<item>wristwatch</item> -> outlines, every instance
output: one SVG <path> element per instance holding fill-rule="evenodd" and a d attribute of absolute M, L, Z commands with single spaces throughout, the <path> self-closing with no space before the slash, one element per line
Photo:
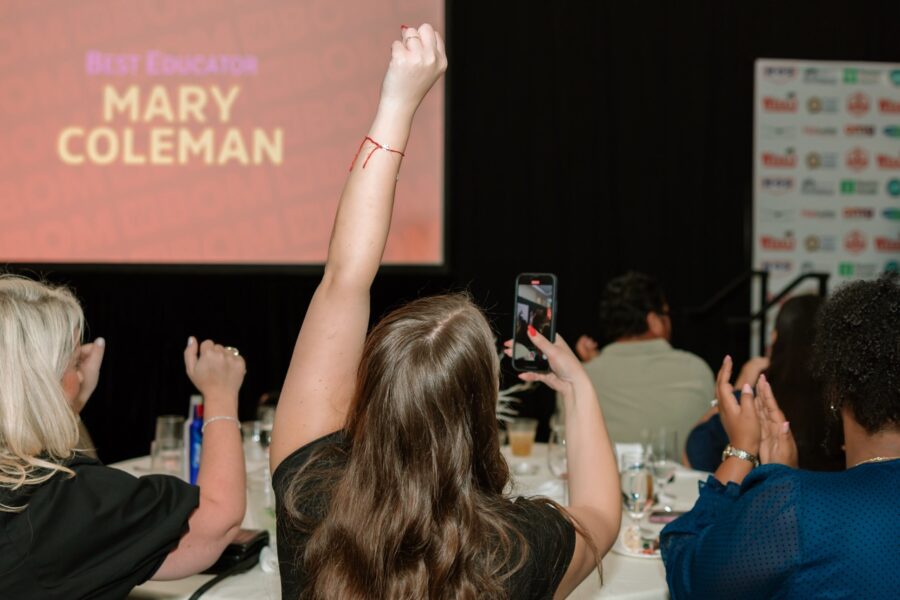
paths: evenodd
<path fill-rule="evenodd" d="M 757 456 L 743 450 L 734 447 L 730 444 L 728 444 L 722 453 L 722 461 L 726 460 L 728 457 L 732 456 L 752 463 L 753 467 L 758 467 L 760 463 Z"/>

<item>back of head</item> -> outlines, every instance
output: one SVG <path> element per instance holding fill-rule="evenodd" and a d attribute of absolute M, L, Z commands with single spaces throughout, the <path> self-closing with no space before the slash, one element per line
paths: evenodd
<path fill-rule="evenodd" d="M 772 381 L 785 377 L 785 385 L 789 385 L 803 374 L 808 378 L 810 374 L 809 362 L 814 336 L 816 318 L 825 299 L 817 295 L 806 294 L 791 297 L 780 307 L 775 324 L 776 338 L 772 346 L 770 367 L 767 371 L 767 377 Z"/>
<path fill-rule="evenodd" d="M 875 280 L 850 282 L 835 291 L 824 305 L 817 325 L 814 349 L 814 365 L 823 385 L 827 401 L 838 411 L 845 407 L 850 409 L 855 420 L 870 434 L 900 428 L 900 316 L 900 283 L 897 273 L 883 275 Z"/>
<path fill-rule="evenodd" d="M 511 504 L 501 496 L 510 474 L 499 450 L 495 409 L 499 382 L 499 362 L 491 330 L 481 311 L 465 295 L 446 295 L 418 299 L 390 313 L 373 328 L 367 339 L 358 373 L 357 395 L 346 425 L 351 447 L 344 471 L 337 475 L 327 515 L 312 535 L 303 560 L 309 577 L 309 598 L 391 597 L 496 597 L 501 591 L 497 570 L 508 562 L 502 541 L 512 535 L 503 511 Z"/>
<path fill-rule="evenodd" d="M 632 271 L 615 278 L 608 282 L 601 295 L 599 306 L 599 320 L 605 341 L 610 342 L 626 337 L 642 335 L 648 331 L 647 316 L 651 312 L 662 314 L 666 311 L 666 301 L 661 287 L 655 279 L 648 275 Z"/>
<path fill-rule="evenodd" d="M 70 456 L 78 440 L 77 420 L 65 397 L 62 386 L 62 377 L 74 355 L 83 327 L 83 314 L 79 304 L 70 291 L 62 287 L 54 287 L 18 276 L 0 275 L 0 487 L 15 489 L 43 482 L 61 468 L 57 463 Z"/>
<path fill-rule="evenodd" d="M 782 304 L 777 315 L 775 325 L 776 337 L 772 346 L 770 364 L 765 373 L 791 426 L 798 448 L 800 468 L 812 470 L 841 470 L 845 464 L 841 448 L 842 438 L 839 431 L 829 426 L 830 418 L 826 410 L 821 384 L 813 376 L 810 359 L 812 351 L 816 320 L 824 300 L 820 295 L 804 294 L 792 297 Z"/>

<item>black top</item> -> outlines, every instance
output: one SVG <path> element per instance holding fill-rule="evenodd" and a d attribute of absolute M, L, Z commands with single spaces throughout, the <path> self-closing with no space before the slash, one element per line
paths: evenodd
<path fill-rule="evenodd" d="M 120 470 L 104 466 L 95 459 L 78 455 L 67 464 L 76 472 L 75 478 L 60 472 L 43 484 L 29 487 L 26 493 L 0 488 L 0 502 L 7 505 L 29 504 L 22 513 L 0 512 L 0 598 L 77 600 L 82 599 L 123 600 L 133 587 L 146 581 L 156 572 L 187 529 L 187 520 L 199 503 L 199 489 L 174 477 L 155 475 L 136 478 Z"/>
<path fill-rule="evenodd" d="M 575 548 L 575 530 L 571 523 L 553 507 L 518 497 L 513 504 L 514 508 L 513 522 L 528 543 L 528 560 L 508 581 L 509 598 L 517 600 L 523 599 L 548 600 L 552 598 L 570 563 Z M 329 444 L 336 444 L 341 449 L 329 459 L 318 458 L 316 468 L 334 466 L 323 461 L 330 460 L 345 464 L 349 449 L 344 432 L 335 432 L 312 442 L 294 452 L 281 463 L 272 475 L 276 501 L 277 542 L 281 576 L 282 596 L 285 600 L 296 600 L 304 589 L 305 573 L 297 558 L 303 553 L 309 536 L 292 525 L 285 504 L 286 494 L 292 479 L 300 469 L 306 465 L 314 451 Z M 328 490 L 318 490 L 303 498 L 300 512 L 316 522 L 324 517 L 330 498 Z M 518 560 L 518 551 L 514 548 L 512 553 L 514 562 Z"/>

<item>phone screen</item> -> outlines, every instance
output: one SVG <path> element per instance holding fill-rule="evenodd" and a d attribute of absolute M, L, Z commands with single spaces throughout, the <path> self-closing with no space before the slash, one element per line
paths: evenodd
<path fill-rule="evenodd" d="M 551 341 L 555 340 L 556 294 L 557 283 L 555 275 L 548 273 L 527 273 L 518 275 L 516 282 L 516 293 L 514 309 L 513 346 L 512 364 L 515 369 L 525 371 L 544 371 L 550 369 L 546 356 L 535 347 L 528 336 L 528 328 L 532 327 Z"/>

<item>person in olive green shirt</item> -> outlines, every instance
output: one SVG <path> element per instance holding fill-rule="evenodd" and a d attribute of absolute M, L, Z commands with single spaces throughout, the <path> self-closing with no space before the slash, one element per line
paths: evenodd
<path fill-rule="evenodd" d="M 616 340 L 599 350 L 596 342 L 587 336 L 581 336 L 576 345 L 576 350 L 583 361 L 602 405 L 610 438 L 616 443 L 644 442 L 646 434 L 663 427 L 677 431 L 679 450 L 683 449 L 688 433 L 709 408 L 715 395 L 713 372 L 704 360 L 688 352 L 672 348 L 669 307 L 659 284 L 650 276 L 633 271 L 610 281 L 602 293 L 600 304 L 600 323 L 606 338 Z"/>

